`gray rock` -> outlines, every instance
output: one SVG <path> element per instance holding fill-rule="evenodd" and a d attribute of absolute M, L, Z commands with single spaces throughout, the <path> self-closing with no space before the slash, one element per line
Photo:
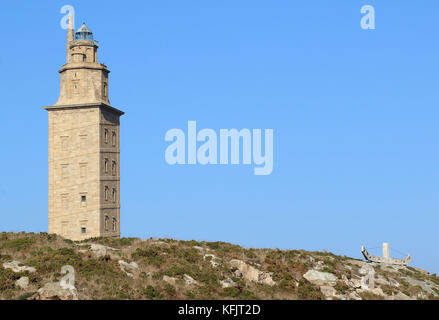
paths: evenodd
<path fill-rule="evenodd" d="M 392 296 L 391 300 L 414 300 L 414 299 L 408 296 L 401 292 L 397 293 L 397 294 Z"/>
<path fill-rule="evenodd" d="M 348 279 L 343 273 L 342 278 L 342 280 L 348 287 L 352 289 L 356 289 L 361 287 L 361 280 L 356 278 L 354 278 Z"/>
<path fill-rule="evenodd" d="M 365 288 L 367 289 L 357 289 L 356 292 L 359 293 L 371 293 L 379 296 L 386 297 L 386 296 L 382 290 L 381 288 L 373 288 L 369 289 Z"/>
<path fill-rule="evenodd" d="M 308 270 L 308 272 L 303 275 L 304 278 L 313 284 L 321 286 L 333 286 L 335 285 L 337 280 L 336 276 L 330 273 L 318 271 L 316 270 Z"/>
<path fill-rule="evenodd" d="M 222 287 L 222 288 L 226 288 L 235 286 L 235 282 L 229 278 L 228 278 L 224 280 L 219 281 L 221 282 L 220 283 Z"/>
<path fill-rule="evenodd" d="M 28 287 L 29 283 L 29 278 L 27 277 L 20 277 L 15 283 L 16 286 L 22 289 L 26 289 Z"/>
<path fill-rule="evenodd" d="M 183 280 L 185 281 L 186 285 L 197 285 L 198 283 L 198 282 L 188 275 L 186 274 L 183 275 Z"/>
<path fill-rule="evenodd" d="M 319 261 L 314 265 L 313 269 L 319 271 L 321 271 L 323 269 L 324 265 L 323 261 Z"/>
<path fill-rule="evenodd" d="M 362 299 L 356 292 L 352 292 L 350 293 L 349 294 L 349 298 L 352 300 L 362 300 Z"/>
<path fill-rule="evenodd" d="M 76 290 L 68 289 L 62 289 L 59 282 L 54 282 L 52 283 L 47 283 L 41 288 L 38 291 L 32 298 L 34 300 L 78 300 L 78 298 Z"/>
<path fill-rule="evenodd" d="M 238 275 L 248 281 L 254 282 L 271 286 L 277 284 L 273 281 L 270 273 L 261 271 L 251 266 L 240 260 L 234 259 L 230 261 L 230 265 L 232 266 L 232 270 L 236 268 L 235 275 Z"/>
<path fill-rule="evenodd" d="M 337 291 L 331 286 L 321 286 L 320 289 L 323 294 L 327 299 L 331 299 L 337 296 Z"/>
<path fill-rule="evenodd" d="M 429 294 L 435 295 L 434 294 L 436 293 L 431 289 L 432 288 L 423 281 L 419 281 L 421 280 L 414 279 L 410 277 L 406 277 L 402 279 L 406 280 L 411 286 L 419 286 L 425 291 Z"/>
<path fill-rule="evenodd" d="M 220 265 L 219 264 L 216 260 L 218 259 L 215 255 L 211 254 L 206 254 L 203 256 L 203 260 L 206 260 L 207 258 L 211 258 L 210 260 L 211 266 L 215 268 Z"/>
<path fill-rule="evenodd" d="M 175 285 L 176 279 L 177 278 L 171 277 L 164 275 L 163 277 L 163 281 L 164 281 L 169 284 L 174 285 Z"/>
<path fill-rule="evenodd" d="M 99 257 L 103 257 L 108 256 L 112 259 L 117 259 L 119 256 L 115 253 L 120 250 L 118 249 L 112 248 L 104 245 L 91 243 L 82 243 L 77 245 L 82 246 L 90 246 L 89 250 L 94 256 Z"/>
<path fill-rule="evenodd" d="M 28 271 L 28 272 L 32 273 L 36 272 L 36 269 L 33 267 L 23 266 L 19 266 L 21 263 L 18 261 L 13 261 L 11 262 L 7 262 L 3 263 L 3 267 L 6 269 L 11 269 L 12 271 L 17 273 L 22 272 Z"/>
<path fill-rule="evenodd" d="M 399 282 L 391 278 L 389 278 L 389 281 L 390 285 L 395 287 L 399 288 L 400 286 Z"/>
<path fill-rule="evenodd" d="M 137 263 L 134 262 L 128 263 L 122 260 L 119 260 L 118 262 L 121 269 L 127 276 L 132 277 L 134 276 L 132 272 L 137 270 L 138 268 L 138 267 Z"/>

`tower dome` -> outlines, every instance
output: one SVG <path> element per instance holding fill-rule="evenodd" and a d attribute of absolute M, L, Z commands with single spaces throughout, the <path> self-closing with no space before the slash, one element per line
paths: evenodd
<path fill-rule="evenodd" d="M 84 21 L 82 25 L 76 32 L 75 35 L 75 40 L 93 40 L 93 34 L 90 29 L 89 30 Z"/>

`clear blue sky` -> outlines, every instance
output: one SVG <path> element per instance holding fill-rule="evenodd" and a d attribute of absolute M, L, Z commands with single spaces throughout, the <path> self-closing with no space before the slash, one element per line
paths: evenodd
<path fill-rule="evenodd" d="M 0 230 L 47 232 L 47 112 L 41 107 L 56 103 L 59 92 L 59 67 L 65 63 L 66 31 L 60 28 L 61 7 L 68 3 L 76 8 L 76 28 L 85 20 L 100 44 L 98 59 L 110 68 L 110 98 L 112 105 L 125 111 L 121 124 L 121 227 L 123 236 L 174 238 L 232 242 L 250 247 L 260 247 L 323 250 L 360 258 L 361 244 L 374 248 L 387 240 L 393 248 L 413 254 L 413 265 L 439 273 L 439 258 L 437 247 L 439 240 L 439 150 L 438 145 L 439 49 L 437 16 L 439 1 L 311 0 L 307 1 L 215 0 L 150 1 L 19 1 L 2 3 L 0 13 L 0 94 L 2 113 L 2 143 L 0 192 L 1 210 Z M 188 120 L 196 120 L 199 128 L 274 128 L 274 170 L 270 176 L 255 176 L 250 166 L 170 166 L 165 161 L 165 132 L 172 128 L 186 128 Z M 360 28 L 360 8 L 367 3 L 376 8 L 376 31 L 365 31 Z"/>

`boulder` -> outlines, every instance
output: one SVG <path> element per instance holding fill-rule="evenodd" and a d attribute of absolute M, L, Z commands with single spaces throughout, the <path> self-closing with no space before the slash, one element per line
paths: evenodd
<path fill-rule="evenodd" d="M 304 278 L 313 284 L 321 286 L 333 286 L 335 285 L 337 280 L 336 276 L 330 273 L 318 271 L 316 270 L 308 270 L 303 276 Z"/>
<path fill-rule="evenodd" d="M 22 289 L 26 289 L 28 287 L 29 283 L 29 278 L 27 277 L 20 277 L 17 281 L 16 279 L 15 285 L 18 287 Z"/>
<path fill-rule="evenodd" d="M 186 274 L 183 275 L 183 280 L 185 281 L 186 285 L 197 285 L 198 283 L 198 282 L 188 275 Z"/>
<path fill-rule="evenodd" d="M 399 288 L 400 286 L 399 282 L 391 278 L 389 278 L 389 281 L 390 285 L 395 287 Z"/>
<path fill-rule="evenodd" d="M 356 292 L 359 293 L 371 293 L 378 296 L 387 297 L 385 293 L 383 292 L 381 288 L 375 288 L 367 289 L 369 288 L 363 289 L 357 289 Z"/>
<path fill-rule="evenodd" d="M 77 292 L 76 289 L 64 289 L 61 287 L 59 282 L 53 282 L 51 283 L 47 283 L 41 288 L 37 291 L 37 293 L 30 299 L 35 300 L 78 300 Z"/>
<path fill-rule="evenodd" d="M 248 281 L 254 282 L 271 286 L 275 285 L 275 283 L 272 279 L 270 273 L 261 271 L 251 266 L 240 260 L 234 259 L 230 261 L 230 265 L 232 266 L 232 270 L 235 269 L 235 275 L 243 278 Z"/>
<path fill-rule="evenodd" d="M 17 273 L 22 272 L 28 271 L 28 272 L 32 273 L 36 272 L 36 269 L 33 267 L 23 266 L 19 266 L 21 263 L 18 261 L 10 261 L 12 262 L 7 262 L 3 263 L 3 267 L 6 269 L 11 269 L 12 271 Z"/>
<path fill-rule="evenodd" d="M 324 265 L 323 261 L 319 261 L 314 265 L 313 269 L 319 271 L 321 271 L 323 269 Z"/>
<path fill-rule="evenodd" d="M 224 280 L 219 281 L 221 282 L 220 283 L 222 287 L 222 288 L 226 288 L 235 286 L 235 282 L 229 278 L 228 278 Z"/>
<path fill-rule="evenodd" d="M 169 284 L 171 285 L 175 285 L 176 279 L 177 278 L 171 277 L 164 275 L 163 277 L 163 281 L 164 281 Z"/>
<path fill-rule="evenodd" d="M 352 292 L 350 293 L 349 294 L 349 298 L 352 300 L 362 300 L 362 299 L 356 292 Z"/>
<path fill-rule="evenodd" d="M 150 241 L 150 245 L 153 245 L 166 247 L 170 247 L 169 243 L 162 241 L 152 240 L 154 241 Z"/>
<path fill-rule="evenodd" d="M 133 273 L 131 272 L 138 270 L 138 266 L 137 263 L 134 262 L 128 263 L 123 260 L 119 260 L 118 262 L 121 270 L 128 276 L 131 277 L 133 277 Z"/>
<path fill-rule="evenodd" d="M 117 253 L 116 252 L 120 250 L 118 249 L 112 248 L 104 245 L 91 243 L 82 243 L 77 245 L 82 246 L 87 246 L 87 244 L 90 248 L 89 249 L 94 256 L 97 257 L 103 257 L 108 256 L 112 259 L 117 259 L 118 257 Z"/>
<path fill-rule="evenodd" d="M 342 278 L 342 280 L 349 288 L 354 289 L 361 288 L 361 279 L 354 278 L 348 279 L 343 273 Z"/>
<path fill-rule="evenodd" d="M 335 288 L 331 286 L 321 286 L 320 289 L 323 294 L 327 299 L 331 299 L 337 296 L 337 292 Z"/>
<path fill-rule="evenodd" d="M 414 287 L 419 286 L 422 290 L 431 295 L 435 295 L 436 292 L 428 285 L 427 284 L 426 282 L 409 277 L 404 277 L 403 279 L 410 285 Z"/>
<path fill-rule="evenodd" d="M 394 295 L 389 299 L 392 300 L 414 300 L 414 298 L 412 298 L 401 292 L 400 292 L 395 295 Z"/>
<path fill-rule="evenodd" d="M 207 258 L 211 258 L 210 261 L 211 264 L 214 268 L 220 265 L 219 264 L 216 260 L 218 259 L 215 255 L 211 254 L 206 254 L 203 256 L 203 260 L 206 260 Z"/>

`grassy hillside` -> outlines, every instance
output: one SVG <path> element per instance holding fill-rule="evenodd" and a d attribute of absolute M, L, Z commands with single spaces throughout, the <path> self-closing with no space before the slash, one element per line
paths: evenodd
<path fill-rule="evenodd" d="M 375 286 L 369 289 L 360 288 L 361 269 L 366 263 L 358 260 L 325 252 L 309 252 L 301 250 L 246 249 L 239 246 L 221 242 L 178 241 L 169 239 L 147 240 L 132 238 L 112 239 L 108 238 L 90 239 L 82 243 L 70 241 L 55 235 L 26 233 L 0 233 L 0 299 L 35 299 L 38 291 L 48 283 L 59 282 L 62 277 L 61 267 L 70 264 L 75 270 L 75 285 L 78 299 L 437 299 L 439 295 L 439 277 L 411 267 L 399 267 L 371 264 L 375 272 Z M 15 260 L 22 266 L 34 267 L 36 272 L 24 271 L 15 272 L 3 265 Z M 311 270 L 319 276 L 325 275 L 328 279 L 307 280 L 305 274 Z M 22 288 L 16 282 L 23 277 L 29 278 L 29 284 Z M 107 248 L 88 244 L 100 244 L 114 249 Z"/>

